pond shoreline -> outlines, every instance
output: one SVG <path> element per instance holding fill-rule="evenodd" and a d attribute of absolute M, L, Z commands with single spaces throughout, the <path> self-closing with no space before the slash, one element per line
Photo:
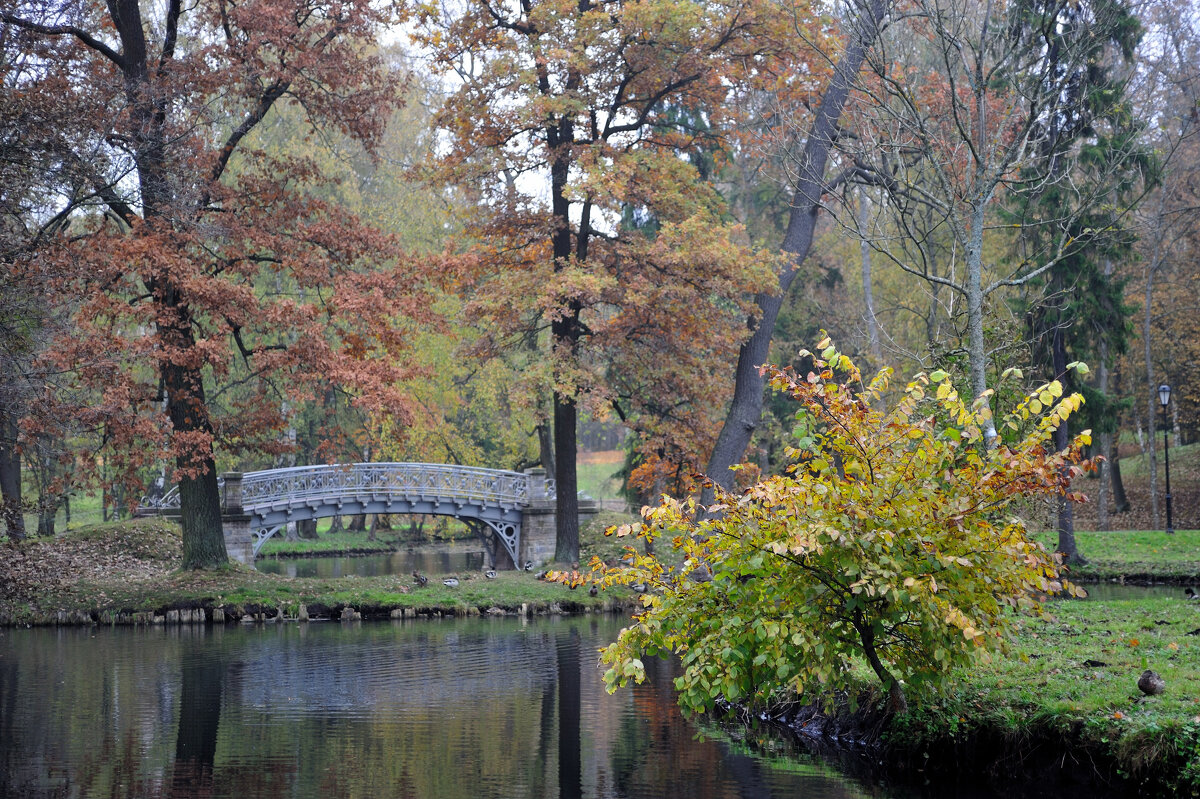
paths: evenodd
<path fill-rule="evenodd" d="M 993 790 L 1010 799 L 1056 796 L 1114 799 L 1135 795 L 1140 797 L 1197 796 L 1197 788 L 1186 785 L 1187 760 L 1173 756 L 1129 773 L 1117 746 L 1086 737 L 1079 723 L 1060 728 L 1055 719 L 1040 719 L 1018 734 L 997 727 L 953 728 L 944 721 L 932 724 L 926 719 L 899 725 L 874 706 L 851 711 L 845 706 L 829 715 L 816 704 L 796 705 L 751 715 L 742 709 L 727 709 L 727 714 L 749 729 L 757 726 L 791 738 L 805 750 L 870 783 L 888 783 L 900 786 L 934 785 L 943 792 L 959 788 L 977 789 L 982 779 Z"/>
<path fill-rule="evenodd" d="M 991 773 L 1011 779 L 1024 768 L 1038 793 L 1050 782 L 1089 786 L 1105 794 L 1200 796 L 1200 603 L 1184 602 L 1182 592 L 1143 599 L 1050 603 L 1041 617 L 1014 619 L 1012 656 L 978 664 L 958 677 L 953 692 L 911 700 L 909 713 L 881 724 L 879 714 L 855 717 L 844 710 L 831 716 L 797 703 L 763 714 L 741 713 L 742 723 L 786 729 L 822 756 L 861 761 L 883 778 L 903 783 L 946 782 L 968 774 Z M 459 572 L 452 586 L 433 576 L 424 586 L 408 576 L 319 578 L 285 578 L 235 566 L 196 572 L 176 571 L 179 554 L 178 528 L 154 519 L 60 537 L 0 545 L 0 625 L 213 625 L 346 622 L 477 616 L 524 616 L 628 613 L 637 607 L 637 595 L 620 587 L 592 595 L 522 572 L 502 572 L 491 580 L 476 572 Z M 1186 585 L 1197 580 L 1189 562 L 1174 573 L 1169 566 L 1125 576 L 1125 584 Z M 1135 683 L 1147 663 L 1165 676 L 1169 688 L 1162 697 L 1141 697 Z M 1087 586 L 1092 575 L 1076 574 L 1076 580 Z M 1095 582 L 1121 583 L 1109 576 Z"/>

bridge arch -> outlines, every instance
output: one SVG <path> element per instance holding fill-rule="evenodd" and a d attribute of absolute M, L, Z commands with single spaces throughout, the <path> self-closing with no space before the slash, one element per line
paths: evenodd
<path fill-rule="evenodd" d="M 420 514 L 449 516 L 467 521 L 475 530 L 490 532 L 515 564 L 519 564 L 523 519 L 528 509 L 554 502 L 553 485 L 540 469 L 521 472 L 440 464 L 404 463 L 364 463 L 305 466 L 223 475 L 220 480 L 226 519 L 234 515 L 246 523 L 251 537 L 250 561 L 256 556 L 265 542 L 291 522 L 345 515 L 372 514 Z M 166 515 L 178 514 L 179 502 L 177 488 L 156 499 L 143 498 L 142 509 Z"/>

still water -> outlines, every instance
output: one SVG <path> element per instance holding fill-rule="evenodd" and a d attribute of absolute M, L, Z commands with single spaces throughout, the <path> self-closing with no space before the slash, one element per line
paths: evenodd
<path fill-rule="evenodd" d="M 800 755 L 765 758 L 711 734 L 706 737 L 676 710 L 667 663 L 654 663 L 649 683 L 608 696 L 596 670 L 596 650 L 616 635 L 619 619 L 586 617 L 535 620 L 487 619 L 351 624 L 323 623 L 212 628 L 134 628 L 0 630 L 0 795 L 27 797 L 414 797 L 437 799 L 476 797 L 624 797 L 650 799 L 802 797 L 806 799 L 896 798 L 899 794 L 857 782 Z"/>

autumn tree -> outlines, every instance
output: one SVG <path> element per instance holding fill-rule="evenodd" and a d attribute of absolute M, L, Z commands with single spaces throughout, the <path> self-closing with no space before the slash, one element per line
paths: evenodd
<path fill-rule="evenodd" d="M 1035 137 L 1040 146 L 1012 187 L 1001 218 L 1020 230 L 1013 258 L 1019 265 L 1035 262 L 1052 247 L 1052 239 L 1065 234 L 1070 242 L 1047 270 L 1028 283 L 1042 292 L 1030 304 L 1026 317 L 1037 363 L 1049 378 L 1066 380 L 1068 361 L 1096 360 L 1102 347 L 1115 354 L 1125 351 L 1128 309 L 1123 302 L 1123 285 L 1112 266 L 1113 260 L 1132 256 L 1132 214 L 1147 186 L 1155 180 L 1153 159 L 1140 143 L 1143 124 L 1131 116 L 1125 83 L 1133 71 L 1128 68 L 1143 30 L 1131 12 L 1119 4 L 1103 11 L 1105 36 L 1094 36 L 1095 48 L 1085 61 L 1063 66 L 1074 70 L 1066 82 L 1066 92 L 1048 104 Z M 1058 506 L 1058 549 L 1069 562 L 1083 561 L 1076 548 L 1072 507 L 1063 500 Z M 1077 36 L 1076 26 L 1089 24 L 1083 7 L 1063 9 L 1063 23 L 1054 30 L 1064 40 Z M 1106 432 L 1113 430 L 1106 418 L 1114 412 L 1105 396 L 1093 392 L 1094 409 Z M 1071 438 L 1065 422 L 1056 433 L 1056 447 L 1065 448 Z M 1054 39 L 1050 53 L 1065 45 Z"/>
<path fill-rule="evenodd" d="M 1200 49 L 1200 25 L 1192 9 L 1164 1 L 1147 7 L 1148 40 L 1159 44 L 1143 60 L 1144 85 L 1132 99 L 1137 108 L 1156 123 L 1148 129 L 1148 137 L 1162 161 L 1162 180 L 1143 204 L 1139 218 L 1141 262 L 1125 264 L 1122 273 L 1130 279 L 1128 298 L 1137 308 L 1138 359 L 1120 364 L 1124 390 L 1134 409 L 1130 417 L 1137 431 L 1146 430 L 1152 525 L 1160 527 L 1159 455 L 1161 414 L 1156 387 L 1164 382 L 1172 385 L 1171 409 L 1186 427 L 1198 403 L 1195 360 L 1197 230 L 1200 226 L 1200 174 L 1196 167 L 1200 143 L 1200 124 L 1195 111 L 1200 98 L 1200 71 L 1196 68 Z"/>
<path fill-rule="evenodd" d="M 870 72 L 861 85 L 863 101 L 856 105 L 856 136 L 843 140 L 848 179 L 877 186 L 898 234 L 878 250 L 897 266 L 959 298 L 960 350 L 967 359 L 971 393 L 981 397 L 988 390 L 989 344 L 986 338 L 989 305 L 1041 277 L 1103 232 L 1077 223 L 1088 209 L 1112 200 L 1108 186 L 1139 152 L 1135 137 L 1112 137 L 1106 159 L 1093 165 L 1094 178 L 1075 186 L 1066 177 L 1077 157 L 1081 138 L 1063 129 L 1084 130 L 1097 120 L 1120 116 L 1120 92 L 1104 91 L 1092 78 L 1104 59 L 1128 59 L 1137 40 L 1138 24 L 1122 2 L 1027 2 L 987 4 L 966 0 L 921 0 L 888 33 L 870 55 Z M 1014 190 L 1038 198 L 1055 189 L 1072 192 L 1072 202 L 1044 223 L 1018 259 L 1002 265 L 988 241 L 1001 228 L 995 213 L 1006 196 Z M 1128 205 L 1114 210 L 1118 217 L 1131 211 Z"/>
<path fill-rule="evenodd" d="M 8 536 L 15 540 L 25 537 L 22 490 L 22 450 L 19 421 L 25 415 L 30 401 L 47 389 L 48 374 L 34 366 L 36 357 L 54 331 L 59 330 L 62 314 L 47 303 L 47 272 L 35 255 L 43 242 L 63 228 L 65 215 L 46 208 L 56 179 L 74 174 L 64 143 L 79 141 L 88 131 L 56 97 L 23 90 L 40 77 L 41 65 L 37 56 L 14 46 L 15 30 L 4 28 L 0 30 L 0 270 L 0 401 L 0 492 L 3 498 L 3 518 Z"/>
<path fill-rule="evenodd" d="M 66 408 L 63 396 L 46 414 L 69 414 L 103 434 L 110 465 L 132 479 L 163 455 L 172 459 L 181 495 L 184 567 L 196 568 L 225 562 L 213 442 L 232 449 L 276 446 L 285 420 L 284 384 L 294 398 L 325 377 L 356 386 L 356 401 L 405 410 L 404 398 L 393 388 L 405 373 L 392 356 L 403 348 L 405 319 L 426 313 L 419 286 L 407 276 L 393 242 L 299 189 L 320 178 L 306 158 L 276 158 L 247 146 L 247 137 L 279 103 L 297 104 L 313 126 L 330 125 L 371 145 L 397 100 L 396 80 L 368 46 L 381 28 L 396 19 L 392 6 L 357 0 L 336 3 L 259 0 L 237 4 L 219 0 L 151 5 L 119 0 L 104 5 L 81 0 L 52 5 L 18 1 L 3 5 L 4 46 L 38 65 L 21 89 L 64 105 L 70 114 L 86 122 L 89 135 L 64 143 L 62 160 L 73 169 L 41 207 L 67 216 L 70 228 L 38 253 L 57 270 L 55 297 L 74 298 L 75 330 L 53 343 L 48 360 L 93 392 L 88 401 Z M 252 389 L 233 395 L 229 385 Z M 39 416 L 28 423 L 36 435 Z"/>
<path fill-rule="evenodd" d="M 738 245 L 718 191 L 698 178 L 695 165 L 675 156 L 700 137 L 714 135 L 686 123 L 702 114 L 717 131 L 733 109 L 724 102 L 743 81 L 771 79 L 778 71 L 783 31 L 797 20 L 818 27 L 808 6 L 799 3 L 784 16 L 774 4 L 743 0 L 728 3 L 651 0 L 613 5 L 575 0 L 529 0 L 516 4 L 481 2 L 450 12 L 422 6 L 419 40 L 433 51 L 435 68 L 459 81 L 438 121 L 448 135 L 448 149 L 436 166 L 436 178 L 454 181 L 477 198 L 478 208 L 466 232 L 475 242 L 464 277 L 473 295 L 468 312 L 491 330 L 479 347 L 485 354 L 519 346 L 544 348 L 549 358 L 528 376 L 552 394 L 559 561 L 578 558 L 576 436 L 579 405 L 608 406 L 615 395 L 604 369 L 642 370 L 643 386 L 701 396 L 711 388 L 709 360 L 698 356 L 735 347 L 746 296 L 766 289 L 762 264 L 769 260 Z M 658 220 L 652 235 L 619 222 L 629 212 Z M 654 380 L 653 372 L 677 364 L 681 372 L 697 365 L 686 381 Z M 654 345 L 638 359 L 634 350 L 639 343 Z"/>
<path fill-rule="evenodd" d="M 827 172 L 834 143 L 839 137 L 839 121 L 869 51 L 888 12 L 889 4 L 883 0 L 867 0 L 848 5 L 848 15 L 844 22 L 844 44 L 833 68 L 811 104 L 815 106 L 795 167 L 794 189 L 781 249 L 784 256 L 777 269 L 773 288 L 755 296 L 756 312 L 748 317 L 749 338 L 740 345 L 735 369 L 733 394 L 705 473 L 726 490 L 732 487 L 734 475 L 730 468 L 740 461 L 763 416 L 764 379 L 759 368 L 767 362 L 771 343 L 780 311 L 812 244 L 819 214 L 824 206 L 824 198 L 829 187 Z M 832 56 L 823 55 L 822 60 L 833 62 Z"/>

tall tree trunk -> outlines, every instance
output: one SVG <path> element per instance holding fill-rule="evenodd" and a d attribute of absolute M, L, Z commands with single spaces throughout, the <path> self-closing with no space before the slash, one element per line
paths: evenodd
<path fill-rule="evenodd" d="M 579 526 L 576 461 L 577 457 L 576 431 L 577 427 L 577 409 L 574 399 L 556 395 L 554 405 L 555 456 L 556 466 L 556 537 L 555 560 L 561 563 L 570 563 L 579 560 Z"/>
<path fill-rule="evenodd" d="M 1113 452 L 1113 433 L 1103 431 L 1099 436 L 1099 446 L 1101 461 L 1098 473 L 1099 480 L 1096 499 L 1097 515 L 1097 528 L 1102 531 L 1110 530 L 1109 510 L 1110 478 L 1111 464 Z M 1098 377 L 1098 389 L 1101 395 L 1107 398 L 1109 378 L 1108 361 L 1108 347 L 1106 339 L 1100 342 Z"/>
<path fill-rule="evenodd" d="M 860 245 L 861 268 L 869 351 L 873 361 L 873 368 L 878 369 L 884 366 L 877 319 L 874 306 L 871 267 L 871 248 L 865 232 L 869 223 L 869 205 L 865 187 L 859 189 L 858 226 Z"/>
<path fill-rule="evenodd" d="M 222 525 L 220 497 L 211 441 L 212 431 L 207 415 L 203 385 L 203 377 L 199 370 L 164 361 L 162 371 L 167 398 L 167 409 L 175 437 L 190 436 L 199 432 L 206 441 L 198 457 L 189 453 L 177 453 L 176 464 L 179 469 L 179 488 L 184 569 L 201 569 L 224 565 L 228 560 Z M 177 342 L 181 338 L 189 350 L 193 344 L 191 328 L 179 326 L 167 332 L 168 346 L 179 346 Z"/>
<path fill-rule="evenodd" d="M 825 173 L 839 117 L 869 48 L 875 40 L 886 11 L 885 0 L 870 0 L 869 4 L 855 21 L 854 30 L 823 93 L 799 161 L 800 171 L 782 247 L 788 256 L 778 276 L 778 288 L 775 293 L 758 295 L 755 300 L 760 314 L 749 322 L 752 335 L 740 348 L 735 372 L 734 395 L 707 467 L 707 476 L 727 490 L 733 487 L 734 472 L 729 469 L 740 461 L 762 417 L 764 381 L 758 370 L 768 359 L 770 343 L 781 307 L 811 246 L 825 184 Z M 704 504 L 711 502 L 711 490 L 705 490 Z"/>
<path fill-rule="evenodd" d="M 966 293 L 968 337 L 968 362 L 971 393 L 973 398 L 979 398 L 987 389 L 987 355 L 984 331 L 984 295 L 982 283 L 982 255 L 987 199 L 980 198 L 972 213 L 966 249 Z M 995 436 L 994 428 L 990 428 L 988 434 L 989 441 Z"/>
<path fill-rule="evenodd" d="M 553 394 L 554 452 L 556 491 L 556 537 L 555 560 L 561 563 L 577 562 L 579 555 L 579 530 L 577 484 L 577 386 L 571 386 L 564 390 L 556 387 Z M 577 238 L 572 246 L 572 222 L 567 188 L 572 156 L 569 148 L 574 140 L 573 117 L 565 115 L 546 129 L 549 145 L 555 154 L 551 166 L 551 210 L 557 226 L 551 238 L 555 273 L 570 269 L 572 255 L 579 264 L 586 261 L 590 203 L 583 203 Z M 573 364 L 579 355 L 579 346 L 583 335 L 580 315 L 583 307 L 577 297 L 566 297 L 551 324 L 551 345 L 556 359 L 564 358 Z M 567 80 L 567 89 L 577 85 L 582 77 L 572 71 Z"/>
<path fill-rule="evenodd" d="M 1113 445 L 1113 434 L 1108 432 L 1099 434 L 1099 448 L 1102 459 L 1098 473 L 1099 482 L 1097 488 L 1097 530 L 1106 531 L 1110 530 L 1111 525 L 1109 509 L 1110 504 L 1109 497 L 1111 490 L 1111 477 Z"/>
<path fill-rule="evenodd" d="M 1110 527 L 1109 512 L 1109 489 L 1111 464 L 1113 445 L 1113 434 L 1107 431 L 1112 421 L 1105 419 L 1104 424 L 1105 431 L 1099 435 L 1099 445 L 1101 460 L 1098 475 L 1099 480 L 1096 500 L 1097 514 L 1097 528 L 1102 531 L 1108 531 Z M 1100 337 L 1098 358 L 1097 387 L 1100 394 L 1105 400 L 1109 415 L 1112 416 L 1111 406 L 1108 402 L 1110 377 L 1109 364 L 1109 347 L 1107 334 L 1102 333 Z M 1104 258 L 1104 274 L 1107 279 L 1111 278 L 1113 271 L 1113 263 L 1111 258 Z"/>
<path fill-rule="evenodd" d="M 535 427 L 539 446 L 539 461 L 542 467 L 548 474 L 557 476 L 553 442 L 553 425 L 549 419 L 544 419 Z"/>
<path fill-rule="evenodd" d="M 1130 510 L 1131 506 L 1124 487 L 1120 466 L 1119 444 L 1113 443 L 1111 466 L 1109 471 L 1111 478 L 1113 513 L 1124 513 Z"/>
<path fill-rule="evenodd" d="M 0 407 L 0 498 L 2 498 L 2 512 L 6 533 L 11 542 L 26 539 L 23 512 L 21 470 L 21 456 L 18 449 L 18 432 L 15 418 Z"/>

